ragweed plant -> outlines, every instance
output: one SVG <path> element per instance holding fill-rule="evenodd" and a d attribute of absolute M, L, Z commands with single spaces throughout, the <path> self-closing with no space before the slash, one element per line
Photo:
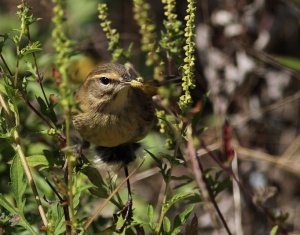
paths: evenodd
<path fill-rule="evenodd" d="M 52 33 L 52 36 L 54 40 L 53 46 L 56 52 L 55 61 L 56 66 L 58 70 L 60 79 L 61 79 L 59 86 L 60 93 L 61 97 L 60 102 L 64 110 L 66 115 L 65 119 L 66 133 L 66 137 L 67 145 L 71 144 L 70 143 L 69 133 L 70 123 L 70 114 L 72 103 L 72 94 L 69 88 L 69 84 L 67 70 L 70 64 L 70 56 L 73 51 L 71 47 L 72 42 L 67 36 L 64 30 L 64 10 L 66 6 L 66 1 L 62 0 L 52 0 L 55 5 L 53 9 L 54 15 L 52 19 L 54 26 Z"/>
<path fill-rule="evenodd" d="M 130 52 L 130 46 L 126 52 L 120 45 L 120 35 L 117 31 L 116 29 L 112 28 L 111 24 L 113 23 L 108 19 L 108 7 L 106 3 L 99 3 L 98 6 L 98 10 L 99 14 L 98 16 L 101 22 L 100 25 L 103 31 L 104 32 L 108 42 L 108 51 L 111 53 L 113 62 L 114 61 L 118 61 L 122 58 L 124 58 L 127 62 L 129 58 L 131 53 Z"/>
<path fill-rule="evenodd" d="M 167 57 L 168 61 L 173 60 L 177 60 L 179 63 L 182 58 L 182 49 L 184 41 L 183 40 L 183 34 L 182 23 L 178 18 L 178 17 L 176 13 L 176 1 L 174 0 L 161 0 L 164 5 L 164 14 L 166 18 L 163 22 L 165 29 L 162 33 L 160 44 L 166 51 L 167 53 Z"/>
<path fill-rule="evenodd" d="M 150 16 L 150 12 L 151 8 L 149 3 L 144 0 L 133 0 L 133 6 L 134 18 L 139 26 L 139 30 L 141 37 L 141 50 L 146 53 L 146 60 L 145 64 L 148 66 L 154 66 L 154 73 L 153 78 L 157 80 L 162 80 L 163 66 L 164 64 L 160 57 L 160 49 L 158 46 L 158 36 L 156 32 L 156 26 Z"/>
<path fill-rule="evenodd" d="M 17 8 L 21 27 L 11 35 L 0 35 L 0 105 L 0 137 L 4 144 L 0 146 L 0 158 L 8 156 L 7 162 L 11 161 L 10 172 L 10 192 L 0 196 L 0 234 L 3 227 L 6 232 L 23 233 L 25 229 L 32 234 L 41 234 L 42 230 L 50 234 L 99 234 L 105 231 L 114 232 L 125 216 L 120 216 L 117 223 L 111 218 L 101 216 L 104 207 L 110 202 L 117 208 L 123 209 L 122 192 L 118 191 L 127 181 L 123 181 L 119 184 L 116 176 L 104 180 L 98 170 L 90 165 L 77 148 L 71 145 L 78 139 L 72 137 L 71 113 L 74 109 L 73 94 L 68 76 L 68 69 L 76 44 L 67 33 L 68 29 L 66 14 L 68 7 L 66 0 L 54 0 L 52 40 L 54 52 L 43 51 L 40 42 L 34 41 L 29 27 L 37 21 L 31 14 L 30 9 L 24 2 Z M 124 234 L 177 234 L 197 229 L 197 219 L 196 214 L 191 223 L 188 221 L 196 202 L 202 202 L 202 194 L 196 187 L 195 180 L 187 167 L 186 155 L 187 147 L 186 123 L 191 121 L 183 118 L 176 104 L 178 95 L 182 91 L 172 83 L 173 89 L 163 88 L 169 92 L 163 99 L 157 115 L 160 128 L 164 136 L 159 138 L 167 141 L 168 149 L 164 148 L 163 152 L 146 150 L 153 160 L 149 164 L 155 163 L 154 170 L 159 170 L 161 185 L 160 198 L 156 208 L 140 198 L 138 191 L 134 196 L 134 215 L 126 225 Z M 150 76 L 160 80 L 174 75 L 162 69 L 164 65 L 175 62 L 177 72 L 183 64 L 183 87 L 185 93 L 181 101 L 183 106 L 191 103 L 189 91 L 193 86 L 195 9 L 193 1 L 189 1 L 185 34 L 183 38 L 183 23 L 177 18 L 174 0 L 163 0 L 165 18 L 160 33 L 149 12 L 150 4 L 142 0 L 134 0 L 133 5 L 134 18 L 138 25 L 142 40 L 140 50 L 146 54 L 145 66 L 153 68 Z M 109 7 L 104 3 L 99 3 L 98 9 L 100 24 L 108 41 L 108 49 L 113 61 L 127 61 L 133 57 L 129 50 L 122 49 L 120 35 L 109 20 Z M 9 41 L 14 43 L 15 59 L 7 63 L 6 56 Z M 51 58 L 47 68 L 40 69 L 40 54 L 45 54 Z M 185 170 L 185 174 L 177 176 L 176 169 Z M 105 199 L 99 206 L 94 202 L 100 198 Z M 185 56 L 182 51 L 183 39 L 185 39 Z M 131 177 L 140 165 L 128 175 Z M 31 192 L 27 189 L 26 185 L 31 185 Z M 52 75 L 47 71 L 52 70 Z M 46 74 L 40 73 L 47 70 Z M 39 195 L 44 195 L 42 200 Z M 43 225 L 40 229 L 39 224 Z"/>
<path fill-rule="evenodd" d="M 195 87 L 194 82 L 194 78 L 195 56 L 194 54 L 195 50 L 195 21 L 196 1 L 194 0 L 188 0 L 187 13 L 185 17 L 186 23 L 184 37 L 185 37 L 185 41 L 184 52 L 185 50 L 184 64 L 182 67 L 182 75 L 183 73 L 182 80 L 182 86 L 184 93 L 180 98 L 179 104 L 182 110 L 185 110 L 192 101 L 192 98 L 190 94 L 190 89 L 193 89 Z"/>
<path fill-rule="evenodd" d="M 61 81 L 59 82 L 60 100 L 59 102 L 63 108 L 66 140 L 65 146 L 62 150 L 65 156 L 65 169 L 64 180 L 66 187 L 66 193 L 63 193 L 62 200 L 66 201 L 68 205 L 64 207 L 64 216 L 67 223 L 66 230 L 68 233 L 75 234 L 75 230 L 78 225 L 75 216 L 74 200 L 75 192 L 76 177 L 74 166 L 76 160 L 77 154 L 73 147 L 70 146 L 70 136 L 71 114 L 72 106 L 74 105 L 73 100 L 73 93 L 70 88 L 69 84 L 68 73 L 68 68 L 70 65 L 70 58 L 73 51 L 71 47 L 73 43 L 68 37 L 65 32 L 64 27 L 64 23 L 66 4 L 66 0 L 53 0 L 54 5 L 53 12 L 54 10 L 54 15 L 52 19 L 54 26 L 52 33 L 52 36 L 54 40 L 53 46 L 56 52 L 55 62 Z"/>

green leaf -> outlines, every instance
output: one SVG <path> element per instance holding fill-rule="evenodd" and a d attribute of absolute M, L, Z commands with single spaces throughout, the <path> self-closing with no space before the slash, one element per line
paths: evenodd
<path fill-rule="evenodd" d="M 274 59 L 282 65 L 294 70 L 299 71 L 300 71 L 300 60 L 299 58 L 284 56 L 273 56 Z"/>
<path fill-rule="evenodd" d="M 8 133 L 0 133 L 0 139 L 8 139 L 12 137 L 12 135 L 11 131 Z"/>
<path fill-rule="evenodd" d="M 271 229 L 270 234 L 271 235 L 276 235 L 279 227 L 277 226 L 279 225 L 276 225 Z"/>
<path fill-rule="evenodd" d="M 154 211 L 153 206 L 149 204 L 147 210 L 147 215 L 149 219 L 150 222 L 154 221 L 153 220 L 154 215 Z"/>
<path fill-rule="evenodd" d="M 23 214 L 23 212 L 25 204 L 24 195 L 26 188 L 27 185 L 24 179 L 24 172 L 19 156 L 15 156 L 12 163 L 10 171 L 11 183 L 11 187 L 16 201 L 17 207 L 20 213 Z"/>
<path fill-rule="evenodd" d="M 47 211 L 47 216 L 49 223 L 50 227 L 51 226 L 50 230 L 55 232 L 52 233 L 56 235 L 63 234 L 65 231 L 65 222 L 64 218 L 63 209 L 61 205 L 57 203 L 53 203 L 49 208 L 48 213 Z"/>
<path fill-rule="evenodd" d="M 147 214 L 148 220 L 147 222 L 149 226 L 152 231 L 155 231 L 157 227 L 157 224 L 153 222 L 154 220 L 154 210 L 152 205 L 150 203 L 147 208 Z"/>
<path fill-rule="evenodd" d="M 85 167 L 80 171 L 87 176 L 90 181 L 95 187 L 90 188 L 88 189 L 90 193 L 98 197 L 103 198 L 107 198 L 109 195 L 109 193 L 106 185 L 101 175 L 98 170 L 95 167 L 89 166 Z"/>
<path fill-rule="evenodd" d="M 185 209 L 185 210 L 175 217 L 174 222 L 174 229 L 178 230 L 180 228 L 181 231 L 182 224 L 183 226 L 192 212 L 194 208 L 194 207 L 193 203 L 192 205 L 188 205 Z M 172 235 L 175 235 L 175 233 L 173 234 L 172 232 Z"/>
<path fill-rule="evenodd" d="M 21 48 L 20 55 L 22 56 L 26 56 L 26 55 L 34 53 L 43 50 L 40 48 L 41 46 L 40 42 L 37 41 L 33 43 L 28 45 L 22 49 Z"/>
<path fill-rule="evenodd" d="M 40 154 L 36 155 L 29 156 L 26 158 L 29 165 L 29 166 L 33 167 L 42 166 L 48 168 L 50 163 L 49 164 L 49 160 L 45 157 L 47 156 L 41 154 L 39 155 Z"/>
<path fill-rule="evenodd" d="M 184 200 L 189 199 L 189 198 L 194 196 L 194 193 L 179 193 L 177 194 L 176 194 L 167 202 L 163 205 L 164 214 L 165 213 L 175 204 L 179 202 Z"/>
<path fill-rule="evenodd" d="M 0 206 L 1 206 L 11 213 L 12 214 L 16 214 L 18 213 L 17 209 L 12 206 L 5 198 L 1 193 L 0 196 Z"/>
<path fill-rule="evenodd" d="M 164 232 L 169 233 L 171 229 L 171 223 L 168 217 L 165 216 L 163 219 L 163 226 Z"/>
<path fill-rule="evenodd" d="M 2 194 L 0 194 L 0 206 L 4 208 L 8 211 L 10 212 L 11 216 L 15 216 L 15 215 L 19 217 L 20 219 L 18 223 L 18 224 L 27 230 L 32 234 L 36 235 L 38 233 L 36 233 L 28 222 L 23 215 L 23 213 L 20 213 L 18 209 L 14 207 L 6 200 Z"/>

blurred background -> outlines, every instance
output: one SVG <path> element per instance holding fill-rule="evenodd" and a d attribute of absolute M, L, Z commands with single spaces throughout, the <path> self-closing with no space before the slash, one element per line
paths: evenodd
<path fill-rule="evenodd" d="M 238 159 L 238 174 L 245 186 L 254 192 L 257 200 L 262 200 L 265 206 L 271 210 L 277 220 L 282 220 L 287 230 L 295 234 L 300 234 L 300 77 L 300 0 L 293 0 L 198 0 L 197 4 L 196 45 L 196 78 L 197 87 L 193 92 L 195 103 L 205 92 L 209 92 L 209 98 L 204 110 L 202 125 L 208 128 L 201 136 L 208 147 L 217 152 L 221 145 L 222 126 L 226 117 L 232 127 L 232 143 Z M 76 83 L 81 81 L 96 64 L 109 61 L 111 57 L 107 50 L 107 43 L 99 24 L 97 8 L 98 1 L 69 0 L 67 4 L 66 29 L 69 36 L 74 42 L 76 54 L 72 58 L 74 62 L 70 71 L 70 79 Z M 109 4 L 110 19 L 121 34 L 121 42 L 125 49 L 133 42 L 133 51 L 132 62 L 146 78 L 151 78 L 151 71 L 144 66 L 144 56 L 139 49 L 140 37 L 137 25 L 133 18 L 132 1 L 125 0 L 121 1 L 111 0 Z M 50 73 L 53 53 L 51 33 L 53 26 L 51 22 L 53 3 L 49 0 L 27 0 L 35 16 L 42 19 L 32 26 L 32 37 L 42 42 L 43 52 L 40 59 L 44 74 Z M 269 234 L 269 222 L 262 211 L 253 206 L 247 196 L 242 195 L 241 218 L 243 225 L 243 234 Z M 16 14 L 16 7 L 20 1 L 10 0 L 0 0 L 0 35 L 20 26 Z M 159 188 L 155 182 L 160 179 L 153 176 L 134 184 L 135 192 L 142 192 L 153 205 L 158 200 Z M 230 227 L 235 231 L 234 219 L 235 207 L 231 188 L 217 197 L 219 204 Z M 158 0 L 151 0 L 151 15 L 156 23 L 158 34 L 164 17 L 162 3 Z M 207 213 L 199 214 L 200 234 L 225 234 L 212 228 Z M 180 20 L 184 19 L 187 1 L 177 0 L 177 11 Z M 2 164 L 0 168 L 0 177 L 1 185 L 7 185 L 7 176 L 4 176 L 8 169 Z M 9 63 L 13 63 L 14 57 L 12 52 L 7 51 Z M 204 158 L 208 155 L 199 150 L 199 155 Z M 207 160 L 207 165 L 212 164 Z"/>

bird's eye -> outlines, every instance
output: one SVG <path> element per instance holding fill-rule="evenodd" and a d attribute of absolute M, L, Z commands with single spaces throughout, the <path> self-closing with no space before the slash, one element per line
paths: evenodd
<path fill-rule="evenodd" d="M 106 77 L 101 77 L 100 80 L 101 83 L 105 85 L 111 84 L 110 83 L 110 79 Z"/>

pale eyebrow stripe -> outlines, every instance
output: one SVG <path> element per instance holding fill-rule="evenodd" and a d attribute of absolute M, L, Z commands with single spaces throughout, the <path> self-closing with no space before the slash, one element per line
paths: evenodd
<path fill-rule="evenodd" d="M 118 74 L 114 73 L 103 73 L 99 74 L 96 74 L 91 77 L 92 78 L 96 78 L 107 77 L 109 79 L 115 80 L 119 80 L 120 76 Z"/>

